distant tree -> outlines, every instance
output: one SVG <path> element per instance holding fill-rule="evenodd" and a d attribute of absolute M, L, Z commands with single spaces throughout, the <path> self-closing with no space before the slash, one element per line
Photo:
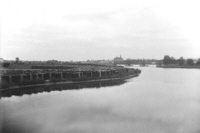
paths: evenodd
<path fill-rule="evenodd" d="M 200 60 L 199 58 L 196 64 L 199 65 L 200 65 Z"/>
<path fill-rule="evenodd" d="M 169 57 L 171 56 L 165 55 L 163 61 L 164 64 L 171 64 L 172 62 L 171 58 Z"/>
<path fill-rule="evenodd" d="M 183 57 L 180 57 L 177 62 L 178 62 L 179 65 L 183 65 L 185 61 Z"/>
<path fill-rule="evenodd" d="M 163 61 L 164 64 L 177 64 L 177 60 L 173 57 L 171 57 L 167 55 L 165 55 Z"/>
<path fill-rule="evenodd" d="M 171 57 L 171 64 L 176 64 L 177 62 L 175 58 L 173 57 Z"/>
<path fill-rule="evenodd" d="M 193 59 L 188 59 L 187 62 L 188 65 L 194 65 L 194 63 Z"/>

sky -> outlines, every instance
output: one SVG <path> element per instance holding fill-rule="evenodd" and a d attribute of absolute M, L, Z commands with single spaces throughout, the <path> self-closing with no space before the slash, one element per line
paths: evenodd
<path fill-rule="evenodd" d="M 129 58 L 162 59 L 165 55 L 169 55 L 179 59 L 182 56 L 186 58 L 200 58 L 200 19 L 199 15 L 200 9 L 200 2 L 197 0 L 126 0 L 16 0 L 1 0 L 0 6 L 0 27 L 0 56 L 4 59 L 13 60 L 18 57 L 22 60 L 54 60 L 68 61 L 75 60 L 73 61 L 108 59 L 112 59 L 117 56 L 121 55 L 125 59 Z"/>

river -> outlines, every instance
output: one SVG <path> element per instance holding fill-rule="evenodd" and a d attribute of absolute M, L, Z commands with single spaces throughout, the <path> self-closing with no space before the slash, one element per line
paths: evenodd
<path fill-rule="evenodd" d="M 85 86 L 84 89 L 69 89 L 49 91 L 45 91 L 27 94 L 15 95 L 8 97 L 2 97 L 0 100 L 0 129 L 6 133 L 61 133 L 200 133 L 200 69 L 171 69 L 157 68 L 153 66 L 147 67 L 139 67 L 143 72 L 137 77 L 129 79 L 125 82 L 114 85 L 100 85 L 99 87 L 91 86 L 89 87 Z"/>

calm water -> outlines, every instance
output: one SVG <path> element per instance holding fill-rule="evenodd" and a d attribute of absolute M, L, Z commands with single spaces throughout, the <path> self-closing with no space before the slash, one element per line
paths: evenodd
<path fill-rule="evenodd" d="M 125 83 L 119 84 L 114 86 L 110 86 L 97 88 L 95 87 L 76 90 L 69 90 L 45 92 L 28 95 L 5 97 L 0 99 L 0 125 L 4 132 L 35 133 L 200 133 L 200 70 L 194 69 L 166 69 L 151 67 L 141 67 L 142 71 L 140 76 L 129 80 Z"/>

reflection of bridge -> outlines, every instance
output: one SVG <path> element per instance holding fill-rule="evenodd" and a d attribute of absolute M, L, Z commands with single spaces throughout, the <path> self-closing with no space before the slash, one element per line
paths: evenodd
<path fill-rule="evenodd" d="M 5 90 L 0 92 L 1 93 L 0 98 L 3 97 L 10 97 L 14 95 L 17 96 L 21 96 L 27 94 L 29 95 L 34 94 L 45 92 L 57 91 L 70 90 L 77 90 L 87 88 L 97 88 L 109 86 L 114 86 L 121 85 L 128 82 L 122 79 L 117 79 L 119 80 L 107 81 L 100 81 L 92 82 L 80 83 L 64 84 L 57 85 L 43 86 L 32 87 L 20 89 Z"/>

